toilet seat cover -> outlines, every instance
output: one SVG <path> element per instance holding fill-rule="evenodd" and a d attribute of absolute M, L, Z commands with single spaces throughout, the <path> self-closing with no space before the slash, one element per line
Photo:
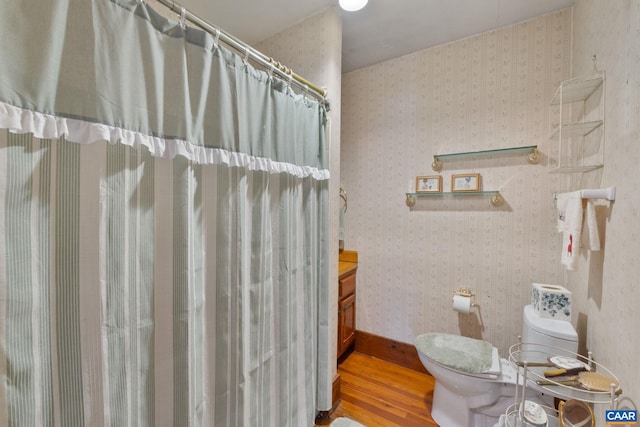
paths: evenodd
<path fill-rule="evenodd" d="M 465 372 L 473 374 L 479 374 L 489 371 L 492 365 L 492 354 L 493 346 L 488 342 L 456 335 L 441 333 L 429 333 L 417 336 L 415 344 L 419 351 L 429 358 L 445 366 Z"/>

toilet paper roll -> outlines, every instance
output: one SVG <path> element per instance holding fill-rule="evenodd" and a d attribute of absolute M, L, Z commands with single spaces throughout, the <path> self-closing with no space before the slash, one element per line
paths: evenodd
<path fill-rule="evenodd" d="M 471 308 L 471 297 L 467 296 L 457 295 L 453 295 L 453 309 L 458 312 L 466 314 L 470 312 Z"/>

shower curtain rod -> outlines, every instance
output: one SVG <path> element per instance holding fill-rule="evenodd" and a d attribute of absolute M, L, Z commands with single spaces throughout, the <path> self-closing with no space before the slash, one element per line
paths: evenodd
<path fill-rule="evenodd" d="M 182 22 L 187 20 L 202 29 L 215 36 L 240 53 L 244 53 L 245 55 L 267 69 L 271 69 L 285 79 L 290 81 L 306 92 L 316 97 L 325 107 L 328 112 L 330 109 L 330 105 L 326 95 L 326 90 L 312 83 L 295 73 L 289 68 L 260 52 L 228 33 L 219 28 L 215 27 L 188 10 L 182 5 L 171 0 L 155 0 L 159 3 L 168 8 L 179 16 Z"/>

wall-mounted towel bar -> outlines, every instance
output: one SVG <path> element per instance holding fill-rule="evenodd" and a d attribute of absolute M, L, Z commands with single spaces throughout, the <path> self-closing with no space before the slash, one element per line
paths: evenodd
<path fill-rule="evenodd" d="M 598 189 L 587 189 L 581 190 L 583 200 L 584 199 L 605 199 L 611 201 L 615 200 L 615 187 L 608 187 L 610 188 Z"/>
<path fill-rule="evenodd" d="M 586 189 L 580 190 L 582 199 L 605 199 L 611 201 L 615 201 L 615 195 L 616 191 L 615 187 L 610 187 L 602 189 Z M 554 199 L 557 199 L 557 195 L 554 194 Z"/>

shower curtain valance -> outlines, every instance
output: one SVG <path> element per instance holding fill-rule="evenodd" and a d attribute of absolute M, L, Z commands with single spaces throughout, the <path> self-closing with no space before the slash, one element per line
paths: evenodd
<path fill-rule="evenodd" d="M 142 2 L 134 0 L 59 0 L 53 1 L 23 0 L 0 3 L 0 25 L 6 35 L 0 39 L 0 126 L 18 132 L 30 132 L 40 138 L 57 138 L 63 135 L 70 141 L 84 143 L 103 140 L 135 147 L 146 146 L 153 156 L 169 158 L 181 155 L 198 164 L 222 164 L 275 173 L 286 173 L 302 178 L 329 179 L 326 163 L 325 132 L 326 112 L 320 103 L 293 92 L 287 83 L 253 67 L 235 54 L 221 46 L 211 34 L 168 21 Z"/>

